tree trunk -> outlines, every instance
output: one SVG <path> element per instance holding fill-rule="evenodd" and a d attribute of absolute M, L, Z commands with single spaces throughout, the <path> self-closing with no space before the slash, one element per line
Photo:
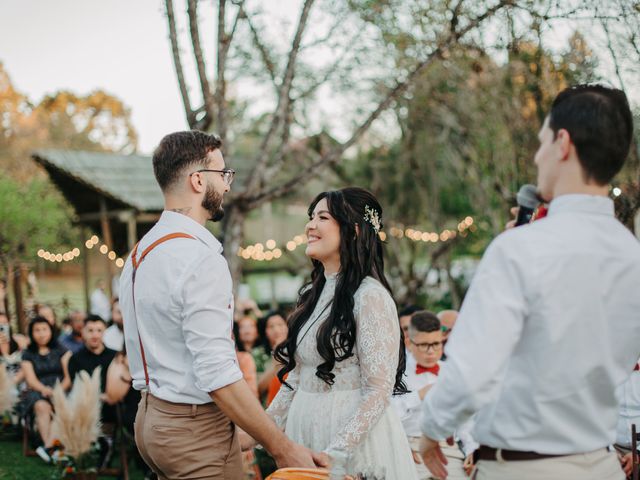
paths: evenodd
<path fill-rule="evenodd" d="M 10 262 L 9 267 L 9 278 L 11 278 L 14 295 L 15 305 L 15 310 L 19 332 L 25 334 L 27 330 L 28 321 L 24 307 L 23 300 L 23 293 L 22 286 L 23 282 L 22 275 L 22 269 L 20 264 L 14 266 Z"/>
<path fill-rule="evenodd" d="M 225 208 L 225 215 L 223 225 L 223 236 L 221 240 L 223 244 L 225 257 L 227 260 L 232 279 L 234 297 L 237 293 L 242 276 L 242 258 L 237 255 L 238 251 L 244 240 L 244 226 L 247 212 L 234 205 L 230 205 Z"/>
<path fill-rule="evenodd" d="M 446 256 L 445 265 L 446 267 L 447 279 L 451 297 L 452 307 L 455 310 L 459 310 L 461 306 L 462 300 L 462 294 L 460 290 L 460 286 L 453 276 L 451 271 L 452 265 L 451 252 L 449 251 Z"/>

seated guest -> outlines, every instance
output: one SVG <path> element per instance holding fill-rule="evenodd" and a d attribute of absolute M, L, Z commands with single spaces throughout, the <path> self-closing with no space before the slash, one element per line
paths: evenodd
<path fill-rule="evenodd" d="M 459 313 L 457 310 L 443 310 L 438 312 L 437 316 L 441 324 L 441 328 L 443 332 L 443 340 L 446 346 L 446 343 L 458 317 Z"/>
<path fill-rule="evenodd" d="M 238 348 L 238 351 L 251 352 L 258 342 L 258 335 L 257 322 L 253 317 L 246 315 L 239 319 L 236 323 L 237 327 L 236 344 Z M 256 358 L 256 363 L 260 372 L 260 364 Z"/>
<path fill-rule="evenodd" d="M 120 307 L 119 301 L 117 298 L 113 300 L 111 308 L 111 315 L 112 323 L 105 331 L 103 340 L 106 347 L 115 351 L 118 352 L 122 351 L 124 345 L 123 322 L 123 318 Z"/>
<path fill-rule="evenodd" d="M 441 324 L 441 328 L 443 332 L 443 340 L 445 347 L 448 340 L 450 334 L 454 326 L 458 316 L 459 312 L 455 310 L 443 310 L 439 312 L 438 311 L 437 316 Z M 443 354 L 443 359 L 441 360 L 446 360 L 446 355 Z"/>
<path fill-rule="evenodd" d="M 415 305 L 408 305 L 400 310 L 398 315 L 399 319 L 400 327 L 402 331 L 405 347 L 406 369 L 405 371 L 408 372 L 415 369 L 416 363 L 414 358 L 409 348 L 410 343 L 409 334 L 409 326 L 412 314 L 424 309 Z"/>
<path fill-rule="evenodd" d="M 266 397 L 266 406 L 268 406 L 277 393 L 281 384 L 277 378 L 276 373 L 282 367 L 272 358 L 272 353 L 276 346 L 286 340 L 288 332 L 288 326 L 283 313 L 278 311 L 271 311 L 258 322 L 258 326 L 259 338 L 262 344 L 254 348 L 253 354 L 254 358 L 259 357 L 268 359 L 263 363 L 262 371 L 258 381 L 258 391 L 261 398 Z"/>
<path fill-rule="evenodd" d="M 424 480 L 434 478 L 422 463 L 418 454 L 418 447 L 421 434 L 422 411 L 421 407 L 422 401 L 438 378 L 440 367 L 439 363 L 442 356 L 444 335 L 439 321 L 436 315 L 427 311 L 418 311 L 411 316 L 408 332 L 409 342 L 409 349 L 416 361 L 416 365 L 413 370 L 405 372 L 407 376 L 406 383 L 410 393 L 392 398 L 392 404 L 400 416 L 416 460 L 419 477 Z M 470 455 L 476 446 L 470 437 L 470 427 L 465 424 L 462 435 L 456 431 L 456 438 L 463 446 L 459 448 L 446 445 L 442 446 L 443 451 L 448 460 L 449 479 L 461 479 L 466 477 L 463 465 L 465 457 Z"/>
<path fill-rule="evenodd" d="M 254 395 L 258 398 L 258 388 L 256 364 L 251 354 L 247 352 L 236 351 L 238 362 L 239 367 L 243 375 L 244 379 Z"/>
<path fill-rule="evenodd" d="M 76 310 L 69 313 L 69 321 L 71 329 L 70 333 L 61 335 L 59 339 L 59 343 L 68 350 L 76 354 L 84 345 L 82 334 L 84 326 L 84 322 L 86 318 L 86 314 L 80 311 Z"/>
<path fill-rule="evenodd" d="M 48 304 L 40 303 L 36 303 L 33 308 L 34 315 L 42 317 L 46 319 L 53 328 L 53 336 L 60 345 L 61 335 L 60 329 L 57 320 L 57 316 L 52 306 Z M 66 349 L 66 347 L 62 347 Z"/>
<path fill-rule="evenodd" d="M 12 334 L 11 327 L 6 313 L 0 311 L 0 366 L 5 365 L 10 376 L 14 384 L 17 385 L 23 381 L 24 375 L 21 368 L 22 350 Z"/>
<path fill-rule="evenodd" d="M 631 436 L 631 426 L 635 423 L 637 431 L 640 431 L 640 365 L 636 363 L 634 370 L 628 380 L 618 388 L 617 395 L 620 403 L 616 437 L 616 443 L 614 446 L 618 454 L 623 469 L 628 478 L 631 476 L 632 469 Z"/>
<path fill-rule="evenodd" d="M 80 371 L 86 371 L 90 376 L 96 368 L 101 367 L 101 389 L 103 402 L 101 412 L 101 420 L 103 424 L 115 424 L 117 420 L 116 408 L 107 401 L 106 388 L 108 370 L 117 352 L 105 347 L 103 340 L 106 324 L 105 320 L 99 316 L 91 314 L 87 316 L 84 323 L 83 334 L 84 345 L 82 349 L 72 355 L 69 361 L 69 373 L 73 382 Z M 99 465 L 104 467 L 108 464 L 112 450 L 112 440 L 107 437 L 100 437 L 101 453 Z"/>
<path fill-rule="evenodd" d="M 46 319 L 54 328 L 57 328 L 57 320 L 55 312 L 52 306 L 48 304 L 41 303 L 36 305 L 35 310 L 35 314 Z"/>
<path fill-rule="evenodd" d="M 71 353 L 66 351 L 59 345 L 54 337 L 53 327 L 48 320 L 43 317 L 35 317 L 29 324 L 28 330 L 30 345 L 23 353 L 21 366 L 28 388 L 18 406 L 18 411 L 23 415 L 33 412 L 35 416 L 35 423 L 44 446 L 36 448 L 36 452 L 44 460 L 49 462 L 53 447 L 54 440 L 52 436 L 51 425 L 53 410 L 51 399 L 56 382 L 60 382 L 63 389 L 67 390 L 71 383 L 68 371 L 68 364 Z"/>
<path fill-rule="evenodd" d="M 103 394 L 105 391 L 107 374 L 108 368 L 115 356 L 117 352 L 106 347 L 103 341 L 103 336 L 106 329 L 106 322 L 101 317 L 91 314 L 84 321 L 84 327 L 82 332 L 84 343 L 84 347 L 72 355 L 69 361 L 69 374 L 73 382 L 80 371 L 86 371 L 90 376 L 97 367 L 101 367 L 101 387 Z M 103 420 L 105 420 L 104 415 L 106 413 L 103 406 Z"/>
<path fill-rule="evenodd" d="M 242 373 L 243 377 L 253 394 L 258 398 L 258 392 L 257 371 L 255 362 L 251 353 L 245 351 L 241 351 L 240 348 L 243 348 L 242 344 L 237 340 L 239 336 L 239 327 L 237 322 L 233 323 L 232 337 L 235 343 L 236 349 L 235 349 L 239 367 Z"/>

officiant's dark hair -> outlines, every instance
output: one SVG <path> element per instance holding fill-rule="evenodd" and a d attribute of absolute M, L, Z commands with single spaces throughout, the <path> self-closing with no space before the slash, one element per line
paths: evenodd
<path fill-rule="evenodd" d="M 324 361 L 317 367 L 316 375 L 329 385 L 333 385 L 335 376 L 332 371 L 336 363 L 351 358 L 356 341 L 356 320 L 354 314 L 354 297 L 363 280 L 368 276 L 375 278 L 391 293 L 391 288 L 384 274 L 383 243 L 378 233 L 382 226 L 382 208 L 371 192 L 356 186 L 339 190 L 320 193 L 313 201 L 308 210 L 309 218 L 322 198 L 326 200 L 329 212 L 339 225 L 340 233 L 340 265 L 335 292 L 327 320 L 320 326 L 317 335 L 318 352 Z M 274 354 L 275 359 L 284 365 L 278 373 L 279 380 L 291 389 L 283 377 L 296 367 L 295 355 L 300 331 L 307 322 L 315 308 L 325 283 L 324 267 L 320 261 L 312 259 L 313 269 L 310 282 L 301 287 L 296 308 L 288 318 L 289 330 L 287 340 L 277 347 Z M 402 379 L 405 368 L 405 353 L 403 335 L 400 330 L 399 357 L 393 394 L 407 393 L 407 389 Z M 366 206 L 369 211 L 369 216 L 365 210 Z"/>

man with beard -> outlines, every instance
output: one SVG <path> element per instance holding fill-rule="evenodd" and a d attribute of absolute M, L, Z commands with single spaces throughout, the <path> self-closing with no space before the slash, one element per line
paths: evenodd
<path fill-rule="evenodd" d="M 219 221 L 223 216 L 223 195 L 229 191 L 235 171 L 226 168 L 219 138 L 197 131 L 171 133 L 163 138 L 153 155 L 154 174 L 165 198 L 165 208 L 158 223 L 136 245 L 122 272 L 119 297 L 124 319 L 124 334 L 134 388 L 143 391 L 135 425 L 136 444 L 145 462 L 163 479 L 173 478 L 192 479 L 211 478 L 242 479 L 242 466 L 236 424 L 262 444 L 274 457 L 279 466 L 314 467 L 314 456 L 311 451 L 290 441 L 267 416 L 243 379 L 232 340 L 233 300 L 231 276 L 219 241 L 205 227 L 206 220 Z"/>

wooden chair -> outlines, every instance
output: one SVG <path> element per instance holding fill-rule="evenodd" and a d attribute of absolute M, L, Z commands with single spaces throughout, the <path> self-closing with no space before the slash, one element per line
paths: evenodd
<path fill-rule="evenodd" d="M 32 414 L 25 414 L 19 418 L 19 422 L 22 427 L 22 450 L 23 456 L 28 457 L 33 457 L 37 456 L 37 455 L 33 447 L 33 443 L 36 433 L 34 427 L 34 419 Z"/>
<path fill-rule="evenodd" d="M 120 478 L 124 480 L 129 480 L 129 474 L 127 448 L 127 441 L 124 427 L 122 422 L 121 405 L 116 403 L 115 407 L 116 415 L 116 423 L 108 423 L 103 425 L 103 436 L 111 439 L 113 451 L 118 453 L 119 461 L 119 467 L 111 467 L 107 465 L 103 468 L 99 469 L 98 474 L 101 476 L 111 476 Z"/>

